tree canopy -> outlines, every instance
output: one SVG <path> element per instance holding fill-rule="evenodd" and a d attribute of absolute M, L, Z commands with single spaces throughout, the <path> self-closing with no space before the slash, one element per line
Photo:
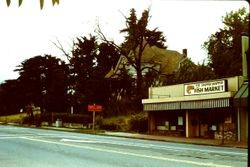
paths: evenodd
<path fill-rule="evenodd" d="M 42 111 L 53 112 L 62 112 L 66 110 L 67 99 L 66 99 L 68 80 L 68 72 L 69 74 L 68 66 L 61 60 L 50 55 L 46 55 L 44 56 L 36 56 L 27 60 L 23 61 L 20 66 L 16 69 L 20 75 L 18 79 L 20 90 L 24 100 L 26 100 L 25 103 L 33 102 L 36 105 L 42 107 Z"/>
<path fill-rule="evenodd" d="M 44 4 L 44 0 L 39 0 L 40 2 L 40 9 L 43 9 Z M 53 7 L 55 4 L 59 4 L 60 0 L 52 0 Z M 10 6 L 11 2 L 11 0 L 6 0 L 6 3 L 8 7 Z M 20 8 L 21 4 L 22 6 L 23 0 L 18 0 L 18 4 Z"/>
<path fill-rule="evenodd" d="M 111 89 L 109 82 L 105 80 L 105 76 L 111 68 L 115 66 L 119 58 L 120 54 L 114 46 L 104 42 L 99 43 L 96 36 L 91 35 L 88 37 L 80 37 L 76 39 L 72 52 L 72 56 L 70 58 L 70 64 L 69 64 L 71 72 L 71 86 L 74 91 L 74 95 L 71 97 L 75 99 L 74 103 L 79 109 L 84 110 L 88 104 L 97 103 L 104 105 L 107 104 Z"/>
<path fill-rule="evenodd" d="M 210 36 L 208 40 L 204 44 L 204 48 L 208 51 L 208 55 L 209 65 L 214 70 L 215 74 L 219 77 L 228 77 L 237 75 L 241 75 L 242 67 L 241 44 L 241 39 L 242 33 L 249 33 L 249 14 L 244 7 L 236 11 L 232 11 L 224 16 L 222 21 L 224 24 L 224 28 L 220 29 L 215 33 Z"/>
<path fill-rule="evenodd" d="M 163 34 L 164 33 L 160 31 L 156 28 L 152 30 L 148 29 L 148 25 L 150 18 L 150 10 L 148 9 L 143 11 L 141 15 L 141 17 L 137 18 L 136 11 L 134 8 L 132 8 L 128 17 L 125 17 L 125 25 L 126 27 L 121 30 L 120 31 L 120 32 L 125 34 L 125 39 L 123 43 L 119 46 L 115 45 L 113 42 L 109 42 L 112 44 L 117 48 L 119 49 L 121 54 L 126 57 L 128 64 L 135 70 L 136 74 L 135 82 L 134 85 L 136 86 L 135 93 L 135 98 L 137 102 L 137 104 L 140 104 L 142 98 L 147 96 L 147 92 L 147 88 L 146 85 L 148 84 L 143 85 L 145 83 L 144 81 L 144 77 L 142 73 L 144 68 L 146 68 L 142 66 L 142 58 L 143 52 L 146 46 L 148 45 L 152 46 L 154 45 L 160 48 L 166 48 L 165 44 L 166 40 Z M 103 39 L 108 42 L 105 37 Z M 102 36 L 103 37 L 103 33 L 100 33 Z M 149 76 L 148 74 L 147 77 Z"/>
<path fill-rule="evenodd" d="M 183 83 L 200 81 L 214 79 L 216 78 L 216 75 L 215 75 L 213 70 L 203 62 L 202 64 L 197 64 L 197 65 L 192 62 L 190 58 L 187 58 L 186 60 L 181 63 L 179 69 L 171 75 L 167 77 L 163 84 L 168 85 L 179 84 Z"/>

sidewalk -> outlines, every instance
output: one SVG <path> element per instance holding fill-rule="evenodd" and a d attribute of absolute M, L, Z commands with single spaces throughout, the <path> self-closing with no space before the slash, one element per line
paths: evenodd
<path fill-rule="evenodd" d="M 85 133 L 95 134 L 100 135 L 129 138 L 138 139 L 150 140 L 163 141 L 181 143 L 185 143 L 201 145 L 219 146 L 224 147 L 232 147 L 239 148 L 248 149 L 248 142 L 229 141 L 225 140 L 223 145 L 221 140 L 210 139 L 200 138 L 192 138 L 178 137 L 168 136 L 152 135 L 135 133 L 119 132 L 106 131 L 100 132 L 94 132 L 90 129 L 84 130 L 86 129 L 79 129 L 58 127 L 41 127 L 45 129 L 58 130 Z"/>
<path fill-rule="evenodd" d="M 248 142 L 227 141 L 225 139 L 223 146 L 221 140 L 210 139 L 196 138 L 175 137 L 169 136 L 165 136 L 151 135 L 134 133 L 116 132 L 105 132 L 102 134 L 110 136 L 124 137 L 128 138 L 143 139 L 149 140 L 166 141 L 170 142 L 185 143 L 195 144 L 204 145 L 218 146 L 231 147 L 248 149 Z"/>
<path fill-rule="evenodd" d="M 121 132 L 101 131 L 93 131 L 92 129 L 72 128 L 60 127 L 42 126 L 41 129 L 45 129 L 56 130 L 74 132 L 102 135 L 109 136 L 121 137 L 139 139 L 150 140 L 163 141 L 181 143 L 185 143 L 201 145 L 219 146 L 226 147 L 232 147 L 239 148 L 248 149 L 248 142 L 228 141 L 225 140 L 223 145 L 221 140 L 210 139 L 198 138 L 191 138 L 179 137 L 167 136 L 153 135 L 134 133 Z M 26 127 L 31 127 L 36 128 L 35 126 L 28 126 Z M 16 124 L 8 124 L 11 125 L 17 126 Z"/>

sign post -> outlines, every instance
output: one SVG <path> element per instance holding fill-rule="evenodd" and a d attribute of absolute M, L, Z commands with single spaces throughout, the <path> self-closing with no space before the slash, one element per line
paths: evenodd
<path fill-rule="evenodd" d="M 92 129 L 93 131 L 95 128 L 95 111 L 93 111 L 93 117 L 92 126 L 93 124 Z"/>
<path fill-rule="evenodd" d="M 95 112 L 102 112 L 102 107 L 103 106 L 94 104 L 92 105 L 88 105 L 88 110 L 89 112 L 93 112 L 93 118 L 92 122 L 93 120 L 92 124 L 93 124 L 92 128 L 94 131 L 95 127 Z"/>

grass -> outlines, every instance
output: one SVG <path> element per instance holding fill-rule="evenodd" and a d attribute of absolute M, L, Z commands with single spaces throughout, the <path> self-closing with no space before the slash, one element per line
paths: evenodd
<path fill-rule="evenodd" d="M 105 118 L 97 116 L 96 119 L 96 128 L 94 131 L 91 129 L 87 129 L 82 128 L 76 130 L 79 132 L 86 133 L 94 133 L 94 134 L 103 130 L 118 131 L 129 132 L 143 132 L 146 130 L 147 126 L 147 121 L 145 121 L 147 116 L 146 113 L 141 113 L 132 115 L 120 116 L 115 116 L 107 118 Z M 3 124 L 12 123 L 23 124 L 25 119 L 26 121 L 27 119 L 27 113 L 21 113 L 12 115 L 4 116 L 0 116 L 0 123 Z M 40 114 L 39 111 L 34 111 L 33 114 L 35 115 Z"/>
<path fill-rule="evenodd" d="M 27 113 L 18 113 L 20 114 L 16 114 L 4 116 L 0 116 L 0 122 L 5 123 L 22 123 L 23 120 L 26 116 L 27 118 Z M 39 114 L 39 111 L 36 111 L 32 114 L 36 115 Z"/>
<path fill-rule="evenodd" d="M 16 114 L 5 116 L 0 116 L 0 122 L 7 123 L 21 123 L 24 117 L 28 116 L 27 115 L 26 113 L 19 113 L 21 114 Z"/>

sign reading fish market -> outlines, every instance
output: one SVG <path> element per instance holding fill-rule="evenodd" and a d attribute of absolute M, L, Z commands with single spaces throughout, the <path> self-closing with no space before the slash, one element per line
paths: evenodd
<path fill-rule="evenodd" d="M 209 94 L 216 93 L 225 92 L 226 90 L 226 81 L 224 80 L 218 80 L 214 81 L 206 82 L 202 82 L 192 83 L 184 84 L 184 96 L 193 95 Z"/>

